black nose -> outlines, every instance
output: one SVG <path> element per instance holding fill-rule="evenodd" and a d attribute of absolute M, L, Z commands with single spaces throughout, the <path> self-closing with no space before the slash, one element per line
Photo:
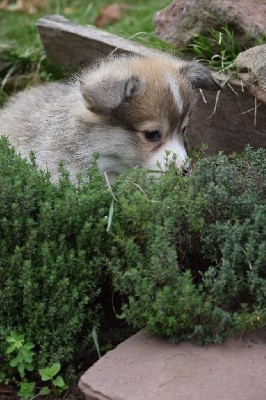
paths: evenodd
<path fill-rule="evenodd" d="M 188 174 L 191 168 L 191 164 L 192 163 L 188 162 L 186 164 L 182 166 L 182 172 L 183 176 L 189 175 Z"/>

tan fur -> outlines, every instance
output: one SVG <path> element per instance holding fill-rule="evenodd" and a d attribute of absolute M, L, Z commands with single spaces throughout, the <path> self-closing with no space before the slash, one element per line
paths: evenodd
<path fill-rule="evenodd" d="M 186 62 L 171 56 L 159 53 L 155 56 L 129 56 L 111 57 L 100 62 L 75 77 L 71 82 L 46 84 L 23 92 L 15 96 L 0 114 L 0 132 L 8 136 L 10 141 L 24 157 L 28 157 L 31 148 L 35 151 L 38 167 L 50 169 L 54 181 L 58 179 L 58 164 L 61 159 L 74 179 L 77 172 L 84 172 L 91 163 L 95 152 L 100 153 L 99 164 L 100 171 L 108 171 L 111 180 L 126 169 L 136 166 L 155 168 L 157 161 L 163 161 L 165 149 L 177 153 L 177 167 L 181 167 L 185 159 L 185 152 L 182 134 L 197 97 L 197 88 L 202 87 L 218 91 L 219 85 L 207 69 L 197 63 Z M 147 139 L 147 134 L 159 131 L 159 138 L 155 141 Z M 172 92 L 176 89 L 178 93 Z"/>

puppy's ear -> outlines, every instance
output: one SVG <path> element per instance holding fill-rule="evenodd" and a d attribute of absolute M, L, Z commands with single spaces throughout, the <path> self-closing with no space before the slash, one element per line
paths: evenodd
<path fill-rule="evenodd" d="M 180 68 L 180 71 L 181 75 L 185 76 L 194 88 L 211 90 L 213 91 L 217 91 L 222 90 L 222 87 L 218 81 L 213 76 L 209 70 L 198 62 L 188 62 L 188 63 Z"/>
<path fill-rule="evenodd" d="M 108 115 L 115 111 L 124 101 L 129 100 L 138 89 L 140 85 L 140 81 L 138 77 L 132 76 L 131 78 L 125 79 L 114 78 L 110 77 L 110 79 L 105 78 L 99 82 L 93 82 L 93 83 L 85 81 L 80 81 L 80 90 L 83 97 L 86 103 L 88 109 L 94 112 L 99 112 Z"/>

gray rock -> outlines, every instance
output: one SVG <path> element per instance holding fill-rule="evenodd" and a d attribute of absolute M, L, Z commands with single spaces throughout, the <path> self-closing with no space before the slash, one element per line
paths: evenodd
<path fill-rule="evenodd" d="M 266 386 L 266 329 L 254 334 L 249 334 L 242 338 L 238 337 L 227 340 L 225 344 L 201 347 L 188 343 L 174 344 L 145 335 L 140 332 L 121 344 L 115 349 L 109 352 L 91 367 L 80 379 L 79 386 L 88 400 L 215 400 L 265 400 Z"/>
<path fill-rule="evenodd" d="M 226 23 L 233 30 L 239 43 L 246 43 L 247 36 L 253 39 L 258 37 L 258 35 L 266 31 L 266 4 L 265 0 L 233 0 L 174 0 L 169 6 L 155 15 L 154 21 L 157 35 L 162 39 L 170 43 L 176 47 L 185 47 L 191 42 L 193 35 L 198 34 L 206 35 L 209 28 L 221 29 Z"/>
<path fill-rule="evenodd" d="M 251 48 L 246 51 L 239 54 L 236 60 L 236 64 L 238 72 L 239 77 L 254 96 L 265 103 L 266 103 L 266 44 L 258 46 Z"/>

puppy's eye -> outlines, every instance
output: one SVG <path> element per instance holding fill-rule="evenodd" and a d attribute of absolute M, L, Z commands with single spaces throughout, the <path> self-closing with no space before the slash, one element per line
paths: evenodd
<path fill-rule="evenodd" d="M 151 142 L 158 142 L 161 138 L 161 133 L 158 131 L 148 131 L 144 133 L 146 139 Z"/>

